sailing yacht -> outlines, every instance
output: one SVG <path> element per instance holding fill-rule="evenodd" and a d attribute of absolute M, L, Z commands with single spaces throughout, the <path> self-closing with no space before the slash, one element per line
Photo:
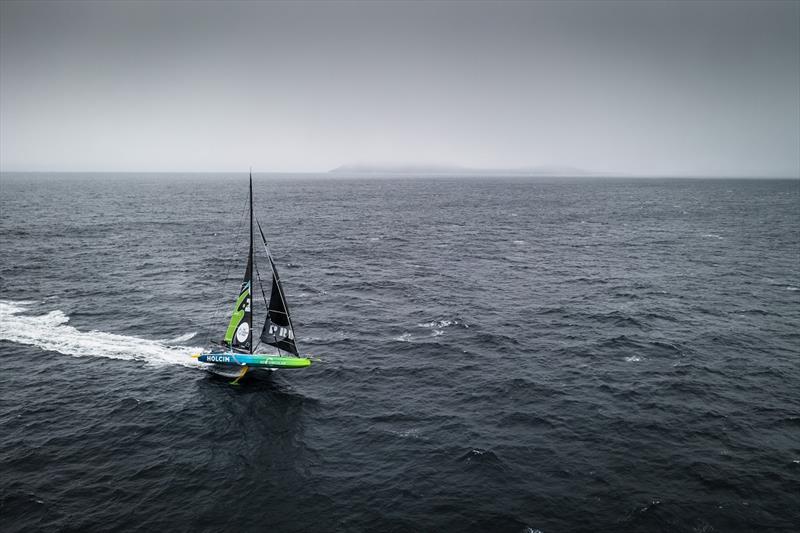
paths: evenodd
<path fill-rule="evenodd" d="M 249 249 L 244 277 L 223 339 L 207 352 L 193 355 L 198 361 L 215 365 L 215 369 L 224 375 L 232 370 L 236 370 L 235 379 L 232 383 L 237 384 L 251 368 L 283 369 L 302 368 L 310 366 L 311 362 L 309 358 L 300 356 L 297 348 L 293 325 L 277 269 L 273 260 L 260 223 L 255 221 L 268 261 L 272 279 L 270 298 L 268 304 L 254 253 L 254 226 L 252 172 L 249 179 Z M 254 343 L 253 331 L 254 313 L 252 302 L 252 291 L 255 280 L 258 284 L 266 306 L 264 325 L 258 338 L 258 343 Z M 277 348 L 277 354 L 255 353 L 262 344 Z M 256 279 L 252 278 L 255 271 Z"/>

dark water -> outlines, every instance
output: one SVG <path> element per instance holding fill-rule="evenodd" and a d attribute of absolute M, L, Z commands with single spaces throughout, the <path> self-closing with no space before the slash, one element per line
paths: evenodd
<path fill-rule="evenodd" d="M 245 180 L 189 176 L 28 178 L 6 175 L 1 181 L 0 453 L 0 522 L 4 531 L 64 530 L 281 531 L 797 531 L 800 517 L 800 182 L 729 180 L 370 180 L 256 179 L 256 203 L 284 279 L 301 349 L 321 359 L 309 369 L 250 376 L 240 387 L 193 365 L 188 356 L 210 336 L 221 336 L 244 266 L 241 219 L 246 194 Z"/>

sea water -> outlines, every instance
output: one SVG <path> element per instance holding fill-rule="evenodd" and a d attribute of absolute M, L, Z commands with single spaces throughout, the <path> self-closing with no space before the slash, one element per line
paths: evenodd
<path fill-rule="evenodd" d="M 800 522 L 800 182 L 771 180 L 418 178 L 414 179 L 327 179 L 323 176 L 255 176 L 255 205 L 280 271 L 301 351 L 316 358 L 310 369 L 250 374 L 235 387 L 189 357 L 224 332 L 246 265 L 246 180 L 240 176 L 182 175 L 3 175 L 0 181 L 0 519 L 4 531 L 64 530 L 291 531 L 789 531 Z"/>

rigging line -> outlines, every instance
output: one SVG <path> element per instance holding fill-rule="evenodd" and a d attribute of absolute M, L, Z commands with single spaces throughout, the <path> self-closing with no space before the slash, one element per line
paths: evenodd
<path fill-rule="evenodd" d="M 275 266 L 259 221 L 256 219 L 259 230 L 270 264 L 271 269 L 274 277 L 273 283 L 276 284 L 284 308 L 286 312 L 286 317 L 293 334 L 295 332 L 289 311 L 280 281 L 280 279 Z M 296 351 L 300 352 L 297 348 L 296 336 L 292 340 L 295 346 Z"/>
<path fill-rule="evenodd" d="M 207 345 L 211 343 L 212 337 L 211 331 L 213 331 L 213 328 L 221 311 L 222 307 L 220 306 L 215 306 L 215 311 L 207 328 L 209 334 L 206 341 Z M 242 208 L 236 227 L 236 231 L 233 242 L 237 242 L 241 233 L 241 228 L 248 201 L 244 201 Z M 227 265 L 225 276 L 223 278 L 222 285 L 225 286 L 229 279 L 231 269 L 233 265 L 233 261 L 226 261 Z"/>

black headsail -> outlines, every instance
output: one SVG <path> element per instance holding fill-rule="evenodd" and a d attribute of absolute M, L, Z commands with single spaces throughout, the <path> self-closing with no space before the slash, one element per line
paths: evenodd
<path fill-rule="evenodd" d="M 253 349 L 252 318 L 251 306 L 253 259 L 253 209 L 252 186 L 252 175 L 250 175 L 249 192 L 250 220 L 250 234 L 248 258 L 245 274 L 229 325 L 224 338 L 225 343 L 231 348 L 252 353 Z"/>
<path fill-rule="evenodd" d="M 295 340 L 294 330 L 277 270 L 269 252 L 267 243 L 260 225 L 258 224 L 259 231 L 266 250 L 272 272 L 272 287 L 267 316 L 260 336 L 261 342 L 298 356 Z"/>

